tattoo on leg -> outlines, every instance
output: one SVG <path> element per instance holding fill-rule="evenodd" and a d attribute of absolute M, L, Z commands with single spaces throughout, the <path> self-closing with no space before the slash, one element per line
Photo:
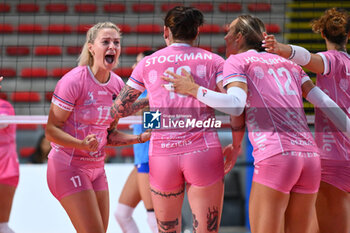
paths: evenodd
<path fill-rule="evenodd" d="M 218 209 L 217 207 L 213 207 L 212 211 L 209 206 L 207 216 L 207 230 L 210 232 L 219 230 L 218 229 L 218 220 L 219 216 Z"/>
<path fill-rule="evenodd" d="M 193 233 L 197 233 L 197 229 L 199 224 L 197 219 L 196 218 L 195 214 L 193 214 Z"/>
<path fill-rule="evenodd" d="M 160 229 L 159 228 L 159 232 L 164 231 L 172 230 L 173 229 L 180 224 L 179 223 L 178 218 L 177 217 L 175 220 L 171 221 L 160 221 L 158 218 L 157 221 L 158 225 Z M 176 229 L 175 231 L 171 231 L 175 233 L 176 233 Z M 171 233 L 170 231 L 169 233 Z"/>
<path fill-rule="evenodd" d="M 169 198 L 173 196 L 173 197 L 177 197 L 177 196 L 182 194 L 183 192 L 184 194 L 184 189 L 181 190 L 177 193 L 163 193 L 155 190 L 151 188 L 151 192 L 152 192 L 157 195 L 164 197 Z"/>

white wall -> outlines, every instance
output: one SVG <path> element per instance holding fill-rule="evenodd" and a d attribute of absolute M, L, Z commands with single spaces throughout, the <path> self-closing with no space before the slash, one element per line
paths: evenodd
<path fill-rule="evenodd" d="M 73 233 L 75 231 L 66 213 L 59 203 L 52 195 L 47 187 L 46 176 L 46 164 L 41 165 L 21 164 L 20 169 L 20 181 L 15 196 L 9 224 L 12 229 L 17 233 Z M 122 233 L 121 229 L 114 219 L 113 213 L 116 207 L 121 190 L 133 166 L 132 164 L 106 164 L 106 171 L 109 183 L 110 199 L 110 218 L 109 222 L 108 233 Z M 142 202 L 137 207 L 134 213 L 134 218 L 139 228 L 144 233 L 151 233 L 146 222 L 146 212 Z"/>

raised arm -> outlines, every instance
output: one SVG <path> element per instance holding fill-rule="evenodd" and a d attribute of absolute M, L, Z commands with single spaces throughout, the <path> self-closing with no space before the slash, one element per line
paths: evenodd
<path fill-rule="evenodd" d="M 322 74 L 324 71 L 324 63 L 322 58 L 320 55 L 311 53 L 303 47 L 295 45 L 290 45 L 279 43 L 273 35 L 265 35 L 265 38 L 263 42 L 263 46 L 267 52 L 274 53 L 283 57 L 289 59 L 302 66 L 308 69 L 312 72 L 319 74 Z"/>
<path fill-rule="evenodd" d="M 225 113 L 230 115 L 237 116 L 241 115 L 245 107 L 247 96 L 247 84 L 242 82 L 234 82 L 227 85 L 227 93 L 221 93 L 202 87 L 195 83 L 193 77 L 187 71 L 183 69 L 183 75 L 179 75 L 169 71 L 166 72 L 175 78 L 171 78 L 163 76 L 161 78 L 166 81 L 170 82 L 172 84 L 165 84 L 164 86 L 167 90 L 176 92 L 181 94 L 190 95 L 196 98 L 201 102 L 217 110 Z"/>
<path fill-rule="evenodd" d="M 111 114 L 112 118 L 120 118 L 125 117 L 131 115 L 144 108 L 148 106 L 149 104 L 148 98 L 145 98 L 137 100 L 137 99 L 141 94 L 141 92 L 127 85 L 125 85 L 122 89 L 117 97 L 114 102 L 111 108 Z"/>
<path fill-rule="evenodd" d="M 303 96 L 305 98 L 316 107 L 320 109 L 333 123 L 334 125 L 350 139 L 350 119 L 342 109 L 326 94 L 319 88 L 313 84 L 311 80 L 307 80 L 309 81 L 304 82 L 302 86 Z"/>

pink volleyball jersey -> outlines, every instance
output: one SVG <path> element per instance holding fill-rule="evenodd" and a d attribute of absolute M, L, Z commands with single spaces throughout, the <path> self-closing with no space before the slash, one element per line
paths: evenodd
<path fill-rule="evenodd" d="M 107 83 L 101 83 L 96 79 L 88 66 L 78 66 L 69 72 L 58 82 L 53 95 L 52 103 L 64 110 L 71 112 L 70 116 L 64 124 L 62 130 L 78 139 L 83 140 L 88 134 L 95 134 L 99 142 L 99 147 L 97 152 L 92 152 L 70 148 L 66 148 L 57 144 L 52 143 L 53 148 L 50 154 L 50 158 L 61 159 L 70 163 L 77 164 L 89 164 L 93 163 L 97 166 L 103 165 L 105 155 L 104 148 L 107 142 L 107 130 L 113 120 L 110 115 L 110 109 L 113 103 L 113 99 L 117 96 L 124 84 L 120 77 L 111 72 L 110 78 Z"/>
<path fill-rule="evenodd" d="M 224 67 L 224 76 L 223 85 L 227 86 L 230 82 L 239 81 L 247 83 L 248 89 L 248 93 L 245 114 L 245 119 L 249 134 L 249 139 L 253 146 L 253 154 L 256 162 L 260 161 L 276 154 L 288 151 L 318 152 L 312 135 L 308 127 L 303 107 L 301 86 L 303 82 L 309 80 L 309 78 L 298 65 L 288 60 L 276 55 L 264 52 L 258 52 L 254 50 L 249 51 L 235 55 L 231 55 L 226 61 Z"/>
<path fill-rule="evenodd" d="M 9 156 L 15 156 L 17 159 L 16 144 L 16 125 L 14 124 L 13 124 L 6 125 L 0 125 L 0 136 L 1 134 L 0 141 L 0 157 Z M 15 115 L 14 109 L 10 103 L 4 100 L 0 99 L 0 115 Z"/>
<path fill-rule="evenodd" d="M 317 75 L 317 85 L 347 113 L 348 117 L 350 117 L 350 57 L 347 53 L 334 50 L 318 53 L 322 57 L 324 64 L 324 73 Z M 317 107 L 315 110 L 315 136 L 316 142 L 320 149 L 321 157 L 322 158 L 333 160 L 350 160 L 350 140 L 330 122 L 330 121 Z"/>
<path fill-rule="evenodd" d="M 194 78 L 196 83 L 209 89 L 215 90 L 217 82 L 222 81 L 222 72 L 224 59 L 217 55 L 205 50 L 185 44 L 181 44 L 175 43 L 146 57 L 137 65 L 127 83 L 130 86 L 140 91 L 147 89 L 149 96 L 149 103 L 152 111 L 160 111 L 161 129 L 153 130 L 150 145 L 150 156 L 157 155 L 181 154 L 216 147 L 221 147 L 216 130 L 213 130 L 214 114 L 214 110 L 201 103 L 195 97 L 182 95 L 167 90 L 161 86 L 167 82 L 161 79 L 161 76 L 168 76 L 165 72 L 168 70 L 178 74 L 184 69 L 189 72 Z M 193 120 L 195 121 L 208 122 L 209 127 L 197 127 L 187 123 Z"/>

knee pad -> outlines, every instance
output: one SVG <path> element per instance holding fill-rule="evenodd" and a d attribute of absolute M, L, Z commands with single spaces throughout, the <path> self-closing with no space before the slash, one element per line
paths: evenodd
<path fill-rule="evenodd" d="M 7 222 L 5 223 L 0 223 L 0 233 L 15 233 L 11 228 L 10 229 Z"/>
<path fill-rule="evenodd" d="M 158 233 L 158 228 L 156 218 L 154 211 L 147 211 L 147 222 L 150 228 L 153 233 Z"/>
<path fill-rule="evenodd" d="M 132 216 L 134 209 L 134 208 L 124 204 L 118 203 L 118 205 L 114 215 L 123 232 L 124 233 L 139 233 L 139 231 L 135 222 Z"/>

